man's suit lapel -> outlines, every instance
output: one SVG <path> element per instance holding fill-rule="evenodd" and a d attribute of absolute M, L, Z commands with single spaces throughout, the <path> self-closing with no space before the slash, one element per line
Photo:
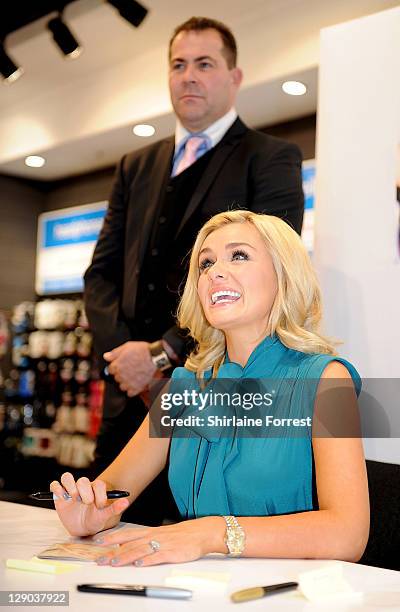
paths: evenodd
<path fill-rule="evenodd" d="M 206 171 L 202 176 L 189 202 L 180 224 L 176 235 L 178 235 L 204 198 L 226 160 L 233 150 L 239 143 L 243 135 L 248 129 L 238 117 L 231 127 L 217 146 L 218 147 L 213 156 L 211 162 L 208 166 Z"/>
<path fill-rule="evenodd" d="M 165 189 L 170 176 L 170 164 L 174 149 L 174 138 L 170 137 L 162 142 L 157 151 L 154 162 L 154 166 L 151 172 L 148 193 L 148 201 L 143 218 L 141 220 L 141 236 L 139 250 L 139 261 L 142 262 L 144 257 L 147 245 L 151 235 L 152 230 L 154 226 L 154 221 L 157 217 L 157 213 L 160 199 L 165 192 Z"/>

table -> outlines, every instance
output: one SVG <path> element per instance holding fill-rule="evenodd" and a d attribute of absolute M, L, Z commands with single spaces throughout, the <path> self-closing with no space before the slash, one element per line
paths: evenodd
<path fill-rule="evenodd" d="M 228 597 L 231 592 L 247 587 L 296 580 L 299 572 L 320 568 L 333 561 L 277 559 L 238 559 L 214 556 L 209 556 L 191 563 L 161 565 L 147 568 L 98 566 L 94 563 L 79 563 L 75 572 L 53 575 L 5 568 L 6 558 L 29 559 L 51 544 L 68 540 L 69 536 L 61 524 L 55 511 L 47 509 L 0 501 L 0 590 L 42 590 L 69 590 L 69 607 L 56 606 L 59 610 L 82 612 L 89 605 L 97 612 L 113 609 L 119 612 L 124 610 L 168 612 L 183 610 L 190 612 L 203 612 L 207 608 L 220 612 L 269 610 L 317 612 L 328 609 L 309 602 L 296 590 L 255 601 L 239 604 L 232 603 Z M 79 593 L 76 589 L 77 583 L 107 582 L 163 585 L 172 571 L 177 569 L 186 571 L 228 573 L 229 579 L 225 589 L 216 591 L 208 588 L 194 589 L 193 599 L 189 601 L 166 600 L 116 595 L 106 595 Z M 364 593 L 363 603 L 335 604 L 332 610 L 383 611 L 400 611 L 400 572 L 343 562 L 344 575 L 353 588 Z M 26 610 L 28 606 L 15 606 L 11 609 Z M 43 611 L 56 607 L 43 607 Z M 10 608 L 0 607 L 0 612 Z"/>

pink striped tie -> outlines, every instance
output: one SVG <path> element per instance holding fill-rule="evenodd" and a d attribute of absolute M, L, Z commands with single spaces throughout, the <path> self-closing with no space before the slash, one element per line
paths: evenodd
<path fill-rule="evenodd" d="M 206 139 L 203 137 L 192 136 L 186 142 L 184 154 L 177 166 L 174 176 L 179 174 L 186 169 L 196 161 L 196 155 L 197 151 L 200 146 Z"/>

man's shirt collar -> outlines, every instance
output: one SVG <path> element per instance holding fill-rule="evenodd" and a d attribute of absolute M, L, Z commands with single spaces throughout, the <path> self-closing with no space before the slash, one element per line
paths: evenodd
<path fill-rule="evenodd" d="M 212 124 L 206 129 L 197 133 L 207 136 L 211 144 L 210 148 L 215 147 L 235 121 L 238 116 L 236 110 L 232 107 L 225 115 Z M 195 132 L 189 132 L 177 119 L 175 134 L 175 157 L 181 147 L 191 135 L 198 134 Z"/>

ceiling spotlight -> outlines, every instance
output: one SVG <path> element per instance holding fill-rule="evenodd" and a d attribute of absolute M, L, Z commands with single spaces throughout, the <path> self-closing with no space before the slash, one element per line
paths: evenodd
<path fill-rule="evenodd" d="M 43 167 L 46 162 L 45 158 L 41 156 L 32 155 L 25 158 L 25 164 L 30 167 L 37 168 Z"/>
<path fill-rule="evenodd" d="M 82 51 L 82 48 L 60 16 L 52 19 L 48 22 L 47 27 L 52 33 L 55 42 L 66 58 L 73 59 L 78 58 Z"/>
<path fill-rule="evenodd" d="M 149 137 L 155 134 L 155 128 L 151 125 L 145 124 L 138 124 L 133 127 L 133 133 L 138 136 L 143 137 Z"/>
<path fill-rule="evenodd" d="M 3 42 L 0 45 L 0 73 L 3 77 L 6 82 L 11 83 L 17 80 L 23 73 L 23 69 L 19 67 L 18 68 L 5 51 Z"/>
<path fill-rule="evenodd" d="M 306 86 L 302 82 L 296 81 L 287 81 L 282 84 L 282 89 L 286 94 L 296 96 L 303 95 L 305 94 L 307 90 Z"/>
<path fill-rule="evenodd" d="M 134 26 L 137 27 L 142 23 L 148 12 L 146 8 L 135 0 L 108 0 L 108 2 L 116 8 L 119 12 L 121 16 Z"/>

